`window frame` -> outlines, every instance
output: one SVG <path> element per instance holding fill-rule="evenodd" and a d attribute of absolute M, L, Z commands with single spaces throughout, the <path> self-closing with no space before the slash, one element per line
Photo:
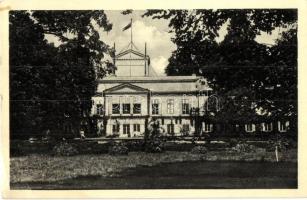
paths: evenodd
<path fill-rule="evenodd" d="M 273 124 L 271 123 L 263 123 L 263 132 L 272 132 L 273 130 Z"/>
<path fill-rule="evenodd" d="M 151 105 L 152 109 L 152 115 L 159 115 L 160 111 L 159 100 L 157 99 L 153 99 L 152 102 L 152 107 Z"/>
<path fill-rule="evenodd" d="M 249 124 L 245 124 L 245 131 L 248 132 L 254 132 L 254 126 L 253 125 L 255 124 L 251 123 L 247 123 Z M 250 130 L 249 128 L 250 126 Z"/>
<path fill-rule="evenodd" d="M 112 103 L 112 114 L 120 114 L 121 112 L 121 107 L 119 103 Z M 115 113 L 114 110 L 115 110 L 114 107 L 116 104 L 118 107 L 118 112 Z"/>
<path fill-rule="evenodd" d="M 123 133 L 124 135 L 128 135 L 132 133 L 130 132 L 130 124 L 123 124 Z M 128 127 L 127 129 L 126 127 Z M 127 130 L 128 130 L 128 131 Z M 126 131 L 127 131 L 127 132 Z"/>
<path fill-rule="evenodd" d="M 141 103 L 134 103 L 133 106 L 133 114 L 141 114 L 141 107 L 142 109 Z M 139 105 L 139 112 L 135 112 L 136 110 L 135 106 L 138 105 Z"/>
<path fill-rule="evenodd" d="M 170 114 L 174 114 L 174 99 L 167 99 L 167 113 Z"/>
<path fill-rule="evenodd" d="M 133 124 L 133 131 L 136 132 L 140 132 L 140 124 Z"/>
<path fill-rule="evenodd" d="M 123 103 L 122 106 L 122 114 L 131 114 L 131 107 L 130 103 Z M 127 111 L 125 108 L 126 105 L 129 109 Z"/>
<path fill-rule="evenodd" d="M 120 125 L 118 124 L 113 124 L 112 127 L 112 132 L 113 134 L 117 133 L 117 135 L 120 131 Z"/>
<path fill-rule="evenodd" d="M 167 133 L 170 134 L 174 134 L 174 124 L 167 124 Z"/>
<path fill-rule="evenodd" d="M 182 127 L 183 131 L 190 131 L 190 124 L 183 124 Z"/>
<path fill-rule="evenodd" d="M 278 129 L 279 127 L 279 132 L 287 132 L 288 130 L 289 125 L 287 125 L 287 121 L 279 121 L 279 123 L 278 121 L 279 125 Z"/>
<path fill-rule="evenodd" d="M 103 115 L 103 104 L 97 104 L 96 107 L 96 114 L 99 115 Z"/>
<path fill-rule="evenodd" d="M 212 132 L 212 124 L 210 123 L 204 123 L 204 132 L 209 133 L 207 132 Z"/>
<path fill-rule="evenodd" d="M 190 104 L 188 99 L 183 99 L 182 102 L 182 113 L 183 115 L 187 115 L 190 114 Z"/>

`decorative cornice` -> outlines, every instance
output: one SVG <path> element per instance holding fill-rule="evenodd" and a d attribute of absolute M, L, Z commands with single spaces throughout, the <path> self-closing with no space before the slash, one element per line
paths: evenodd
<path fill-rule="evenodd" d="M 173 79 L 157 79 L 141 80 L 117 80 L 119 79 L 115 80 L 116 79 L 112 80 L 98 80 L 98 83 L 161 83 L 178 82 L 178 83 L 185 82 L 194 82 L 199 79 L 196 78 L 194 79 L 187 79 L 183 80 Z"/>
<path fill-rule="evenodd" d="M 125 83 L 123 84 L 122 84 L 109 88 L 104 91 L 104 94 L 129 94 L 144 93 L 148 93 L 149 91 L 150 90 L 134 85 L 133 85 L 129 83 Z M 124 92 L 116 91 L 121 89 L 123 88 L 128 88 L 136 90 L 134 91 L 122 91 Z"/>

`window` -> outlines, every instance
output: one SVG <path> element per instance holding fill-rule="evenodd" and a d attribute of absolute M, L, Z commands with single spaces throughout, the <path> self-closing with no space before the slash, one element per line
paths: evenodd
<path fill-rule="evenodd" d="M 112 104 L 112 114 L 120 114 L 120 104 Z"/>
<path fill-rule="evenodd" d="M 279 131 L 282 132 L 286 132 L 288 128 L 289 124 L 289 122 L 282 121 L 278 122 L 279 124 Z"/>
<path fill-rule="evenodd" d="M 124 124 L 123 127 L 123 134 L 128 134 L 129 137 L 130 135 L 130 124 Z"/>
<path fill-rule="evenodd" d="M 101 115 L 103 115 L 103 105 L 101 104 L 97 104 L 96 109 L 96 114 Z"/>
<path fill-rule="evenodd" d="M 141 112 L 141 104 L 133 104 L 133 113 L 136 114 L 140 114 Z"/>
<path fill-rule="evenodd" d="M 190 128 L 189 124 L 183 124 L 183 131 L 187 132 L 191 129 Z"/>
<path fill-rule="evenodd" d="M 118 134 L 119 133 L 120 125 L 118 124 L 113 124 L 112 129 L 112 133 L 114 134 Z"/>
<path fill-rule="evenodd" d="M 182 114 L 187 114 L 191 113 L 189 112 L 190 108 L 189 109 L 190 106 L 187 99 L 183 99 L 182 102 Z"/>
<path fill-rule="evenodd" d="M 133 127 L 134 132 L 140 132 L 140 124 L 134 124 Z"/>
<path fill-rule="evenodd" d="M 246 131 L 249 132 L 253 132 L 254 130 L 254 125 L 252 124 L 246 124 L 245 127 Z"/>
<path fill-rule="evenodd" d="M 123 114 L 130 114 L 130 104 L 123 104 Z"/>
<path fill-rule="evenodd" d="M 168 99 L 167 102 L 167 113 L 169 114 L 173 114 L 174 112 L 174 99 Z"/>
<path fill-rule="evenodd" d="M 169 134 L 173 134 L 174 132 L 174 124 L 167 124 L 167 133 Z"/>
<path fill-rule="evenodd" d="M 155 115 L 159 114 L 159 101 L 160 100 L 157 99 L 153 100 L 152 105 L 152 114 Z"/>
<path fill-rule="evenodd" d="M 266 132 L 271 132 L 273 128 L 272 125 L 272 123 L 263 123 L 263 131 Z"/>
<path fill-rule="evenodd" d="M 204 132 L 212 132 L 212 124 L 208 123 L 204 123 Z"/>

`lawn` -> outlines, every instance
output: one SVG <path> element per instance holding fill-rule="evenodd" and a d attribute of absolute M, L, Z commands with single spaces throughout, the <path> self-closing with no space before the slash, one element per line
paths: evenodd
<path fill-rule="evenodd" d="M 23 189 L 27 188 L 36 189 L 96 189 L 119 188 L 226 188 L 291 188 L 296 187 L 297 176 L 296 151 L 292 151 L 284 152 L 281 156 L 282 163 L 274 163 L 274 152 L 267 152 L 263 155 L 249 153 L 241 154 L 237 153 L 215 152 L 210 152 L 206 155 L 172 151 L 159 154 L 139 152 L 130 152 L 128 156 L 111 156 L 106 154 L 96 155 L 80 155 L 69 157 L 61 157 L 38 154 L 34 154 L 20 157 L 12 157 L 10 164 L 11 185 L 12 189 Z M 255 182 L 255 186 L 250 184 Z"/>

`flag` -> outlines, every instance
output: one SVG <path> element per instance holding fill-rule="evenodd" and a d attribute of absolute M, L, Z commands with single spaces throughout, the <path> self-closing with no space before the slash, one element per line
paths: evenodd
<path fill-rule="evenodd" d="M 132 26 L 132 21 L 121 30 L 124 31 L 128 29 Z"/>

